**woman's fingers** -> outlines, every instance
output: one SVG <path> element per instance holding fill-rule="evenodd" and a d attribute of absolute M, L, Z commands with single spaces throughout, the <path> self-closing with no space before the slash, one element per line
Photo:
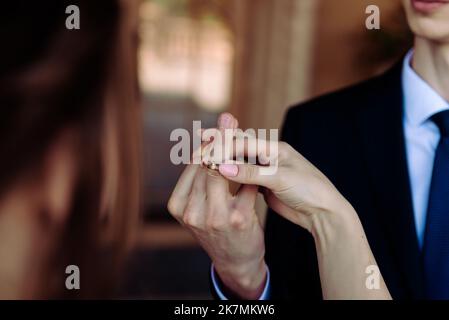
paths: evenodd
<path fill-rule="evenodd" d="M 255 138 L 250 136 L 246 136 L 240 137 L 237 136 L 233 143 L 231 157 L 239 161 L 246 159 L 252 164 L 271 165 L 278 159 L 278 141 L 269 141 Z"/>
<path fill-rule="evenodd" d="M 281 214 L 285 215 L 286 214 L 295 211 L 286 205 L 275 196 L 271 190 L 267 189 L 265 189 L 264 193 L 263 193 L 265 201 L 269 207 L 279 214 Z"/>
<path fill-rule="evenodd" d="M 248 133 L 244 133 L 239 130 L 232 132 L 216 129 L 207 129 L 202 136 L 203 141 L 211 141 L 204 151 L 204 161 L 212 160 L 217 163 L 225 163 L 231 160 L 243 161 L 246 158 L 251 164 L 271 165 L 278 160 L 279 152 L 279 142 L 259 139 Z"/>
<path fill-rule="evenodd" d="M 310 222 L 307 216 L 300 214 L 295 210 L 286 205 L 285 203 L 278 199 L 274 193 L 270 190 L 266 189 L 264 193 L 264 197 L 265 201 L 269 207 L 282 216 L 286 219 L 305 228 L 310 231 L 311 229 Z"/>
<path fill-rule="evenodd" d="M 230 180 L 243 184 L 248 184 L 262 186 L 272 189 L 276 181 L 277 175 L 275 174 L 268 174 L 270 170 L 274 172 L 277 168 L 270 167 L 266 167 L 249 164 L 223 164 L 219 166 L 219 172 L 225 177 Z"/>

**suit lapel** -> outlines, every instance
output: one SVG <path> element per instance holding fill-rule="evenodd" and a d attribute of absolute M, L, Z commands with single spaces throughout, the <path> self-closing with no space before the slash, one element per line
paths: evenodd
<path fill-rule="evenodd" d="M 407 164 L 405 148 L 405 140 L 403 130 L 403 98 L 401 72 L 403 64 L 399 64 L 384 75 L 378 78 L 377 84 L 370 89 L 367 101 L 362 101 L 364 105 L 361 109 L 359 122 L 362 141 L 372 185 L 375 193 L 376 213 L 380 215 L 380 220 L 386 232 L 388 244 L 392 249 L 394 261 L 398 268 L 399 275 L 403 274 L 410 293 L 415 298 L 422 298 L 423 286 L 419 247 L 416 234 Z"/>

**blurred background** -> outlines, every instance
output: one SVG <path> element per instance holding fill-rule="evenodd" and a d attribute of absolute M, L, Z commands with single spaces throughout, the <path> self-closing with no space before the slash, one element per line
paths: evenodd
<path fill-rule="evenodd" d="M 170 133 L 179 127 L 192 131 L 192 120 L 201 120 L 203 127 L 213 127 L 219 112 L 230 111 L 240 120 L 242 128 L 279 128 L 288 106 L 357 82 L 382 72 L 400 58 L 411 45 L 411 38 L 399 0 L 141 0 L 135 14 L 135 19 L 139 26 L 139 77 L 144 109 L 144 222 L 139 231 L 138 248 L 131 258 L 124 295 L 131 297 L 161 299 L 211 299 L 209 291 L 209 260 L 188 232 L 179 227 L 167 212 L 166 203 L 183 167 L 172 165 L 169 157 L 171 148 L 175 143 L 170 141 Z M 379 6 L 381 13 L 381 30 L 366 30 L 366 7 L 373 4 Z M 264 212 L 264 205 L 260 203 L 258 210 Z"/>

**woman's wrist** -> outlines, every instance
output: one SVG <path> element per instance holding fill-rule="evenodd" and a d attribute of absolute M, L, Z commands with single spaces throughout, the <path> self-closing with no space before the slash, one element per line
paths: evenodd
<path fill-rule="evenodd" d="M 335 244 L 339 237 L 346 235 L 356 235 L 361 229 L 361 224 L 356 212 L 349 202 L 344 199 L 335 202 L 331 208 L 323 210 L 312 215 L 311 216 L 311 229 L 310 231 L 316 243 L 317 249 L 323 250 Z"/>
<path fill-rule="evenodd" d="M 376 262 L 371 250 L 360 220 L 354 208 L 347 202 L 335 206 L 334 210 L 325 212 L 313 216 L 312 228 L 311 232 L 314 238 L 324 299 L 391 299 L 390 295 L 383 279 L 381 279 L 379 289 L 373 290 L 366 286 L 366 273 L 367 267 L 377 266 Z"/>

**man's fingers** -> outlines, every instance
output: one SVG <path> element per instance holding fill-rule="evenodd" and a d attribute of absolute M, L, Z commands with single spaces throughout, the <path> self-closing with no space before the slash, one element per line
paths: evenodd
<path fill-rule="evenodd" d="M 209 203 L 217 207 L 222 207 L 227 200 L 229 199 L 230 195 L 229 186 L 229 182 L 223 177 L 215 171 L 209 170 L 207 177 L 206 187 L 207 191 L 207 199 Z"/>
<path fill-rule="evenodd" d="M 237 119 L 231 114 L 226 112 L 221 114 L 220 114 L 219 118 L 218 116 L 217 125 L 218 129 L 234 129 L 238 128 L 238 123 Z"/>
<path fill-rule="evenodd" d="M 191 227 L 201 228 L 204 223 L 205 218 L 204 215 L 204 206 L 206 198 L 206 183 L 207 175 L 204 169 L 200 168 L 197 172 L 194 181 L 186 206 L 184 210 L 182 219 L 183 223 Z"/>
<path fill-rule="evenodd" d="M 173 193 L 172 199 L 169 204 L 169 208 L 176 209 L 175 211 L 187 211 L 187 216 L 183 219 L 198 224 L 199 217 L 197 215 L 196 211 L 201 211 L 196 203 L 203 204 L 207 198 L 210 206 L 221 207 L 225 204 L 230 195 L 229 188 L 229 182 L 216 172 L 202 168 L 199 166 L 195 166 L 195 170 L 191 169 L 185 171 L 181 177 Z M 237 120 L 229 113 L 224 113 L 219 116 L 217 124 L 222 133 L 225 129 L 235 129 L 238 124 Z M 194 155 L 202 157 L 207 154 L 211 145 L 206 142 L 202 144 L 200 152 L 196 151 Z M 205 130 L 199 133 L 203 136 Z"/>
<path fill-rule="evenodd" d="M 191 164 L 187 165 L 180 177 L 176 186 L 172 194 L 181 197 L 186 197 L 190 194 L 195 178 L 195 176 L 200 167 L 199 165 L 198 165 Z"/>
<path fill-rule="evenodd" d="M 213 128 L 207 129 L 201 132 L 201 137 L 202 141 L 212 142 L 204 148 L 203 153 L 203 163 L 207 163 L 208 161 L 212 161 L 216 163 L 221 163 L 224 159 L 229 157 L 232 152 L 232 144 L 227 144 L 226 141 L 232 141 L 234 136 L 234 132 L 238 125 L 238 121 L 229 113 L 222 113 L 219 117 L 217 121 L 217 128 Z"/>
<path fill-rule="evenodd" d="M 248 185 L 244 184 L 246 185 L 242 185 L 236 195 L 236 206 L 240 208 L 246 209 L 250 209 L 254 208 L 258 192 L 258 186 L 254 185 Z M 248 210 L 243 210 L 244 212 Z"/>
<path fill-rule="evenodd" d="M 200 166 L 198 165 L 189 164 L 185 168 L 178 181 L 168 203 L 168 209 L 172 215 L 176 217 L 180 217 L 184 210 L 195 179 L 196 174 Z"/>
<path fill-rule="evenodd" d="M 214 171 L 208 171 L 207 183 L 207 198 L 210 205 L 218 208 L 223 206 L 226 202 L 230 195 L 229 188 L 229 182 L 220 175 Z M 225 129 L 234 129 L 237 124 L 235 118 L 231 114 L 227 113 L 222 113 L 219 117 L 217 123 L 219 130 L 217 132 L 224 133 Z M 223 147 L 220 143 L 218 147 Z"/>
<path fill-rule="evenodd" d="M 198 170 L 194 180 L 190 195 L 190 198 L 205 198 L 206 196 L 206 184 L 207 176 L 206 171 L 204 168 L 200 167 Z"/>

